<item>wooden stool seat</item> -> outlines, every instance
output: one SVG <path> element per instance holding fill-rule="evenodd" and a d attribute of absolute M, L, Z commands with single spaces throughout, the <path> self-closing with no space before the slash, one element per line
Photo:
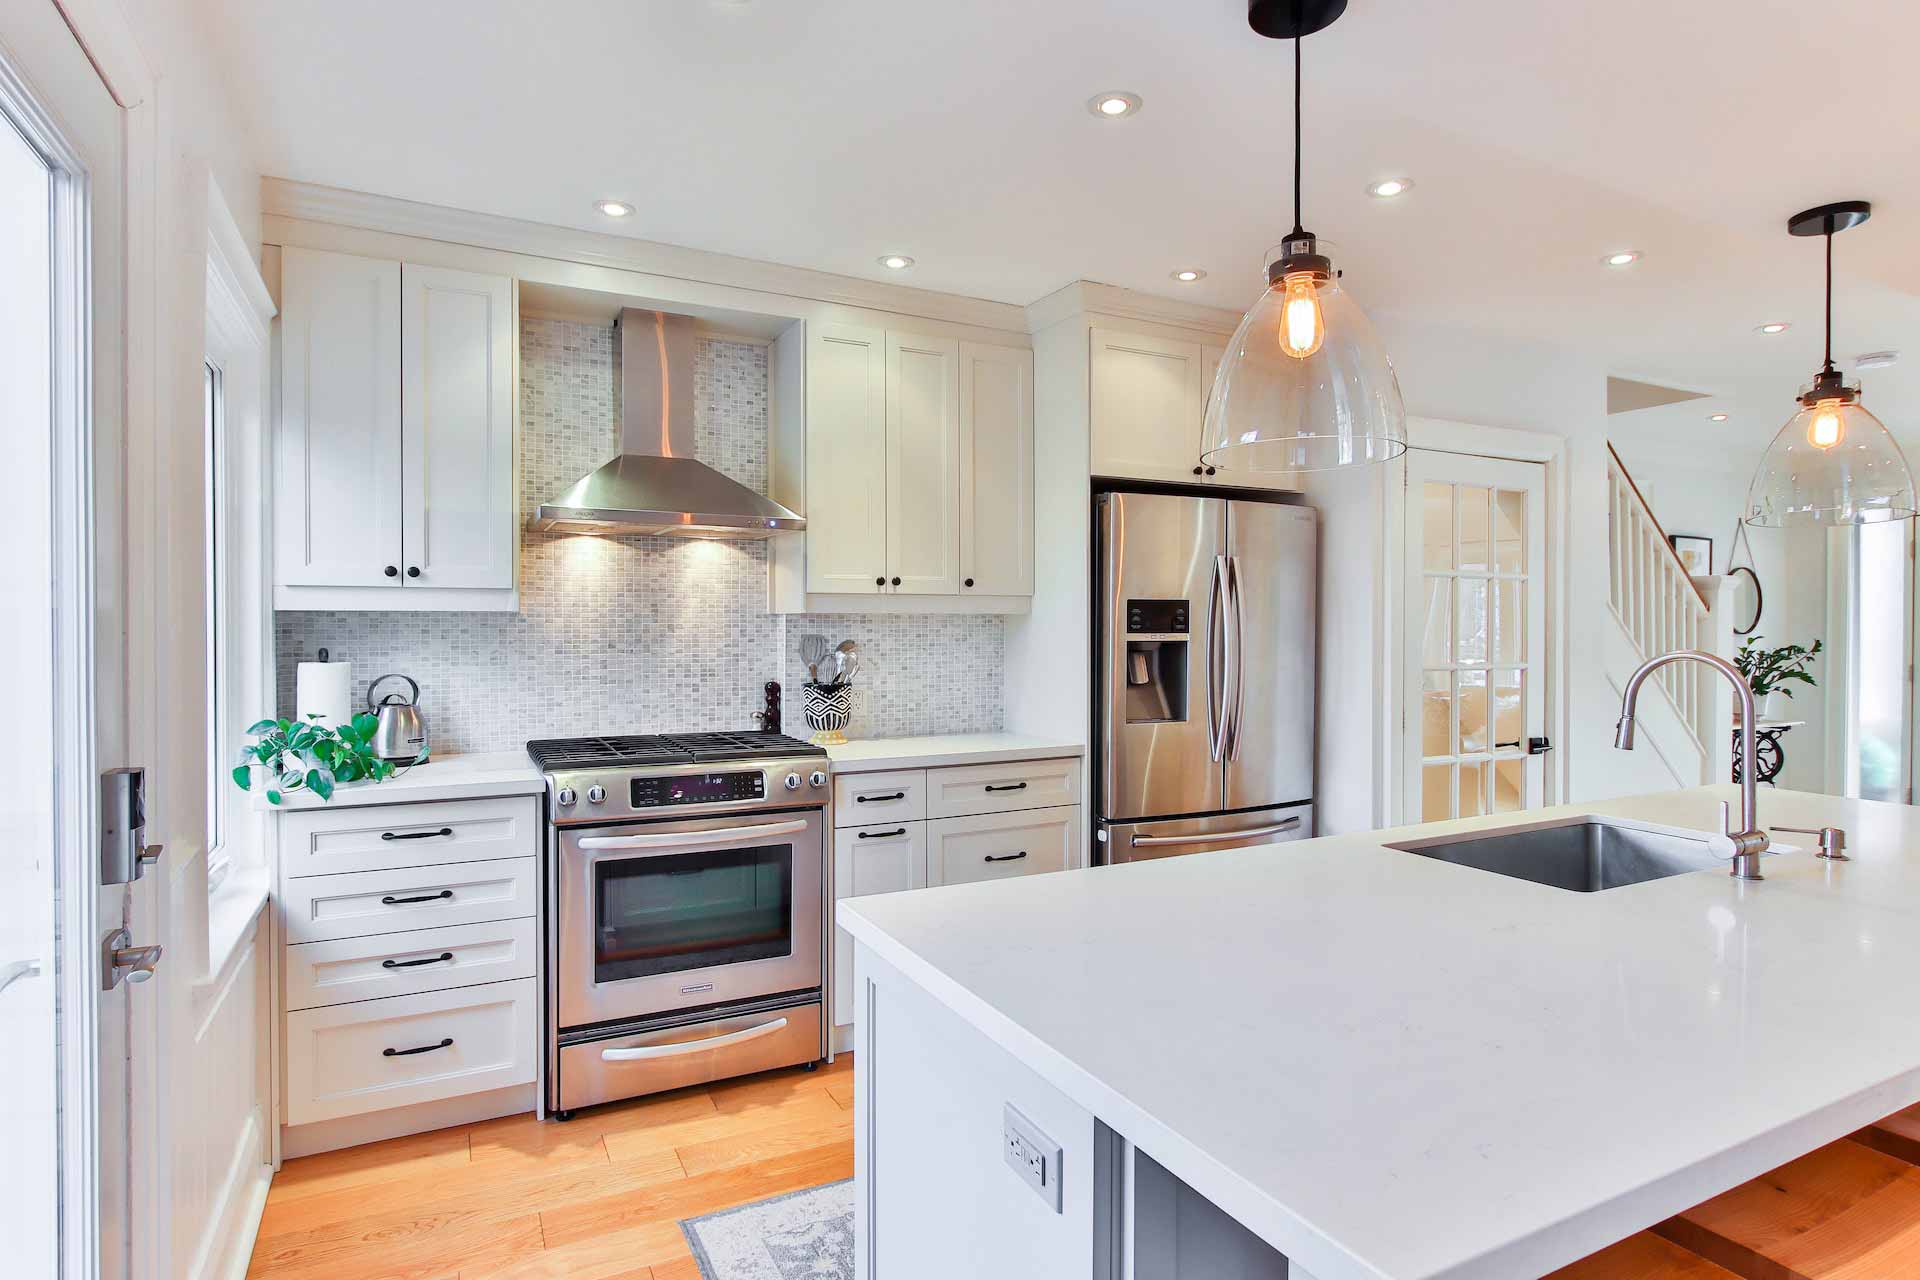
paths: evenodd
<path fill-rule="evenodd" d="M 1642 1232 L 1549 1275 L 1545 1280 L 1739 1280 L 1733 1273 L 1652 1232 Z"/>
<path fill-rule="evenodd" d="M 1848 1138 L 1831 1144 L 1733 1189 L 1653 1228 L 1657 1233 L 1748 1280 L 1892 1280 L 1899 1277 L 1920 1277 L 1920 1168 Z"/>

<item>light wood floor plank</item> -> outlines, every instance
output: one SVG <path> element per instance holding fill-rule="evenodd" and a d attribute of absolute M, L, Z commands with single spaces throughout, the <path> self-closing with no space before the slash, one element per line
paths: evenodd
<path fill-rule="evenodd" d="M 633 1191 L 564 1205 L 541 1216 L 548 1247 L 664 1219 L 685 1219 L 784 1193 L 846 1179 L 852 1175 L 852 1143 L 845 1142 Z"/>
<path fill-rule="evenodd" d="M 748 1132 L 675 1147 L 682 1166 L 689 1178 L 723 1169 L 754 1164 L 791 1154 L 853 1141 L 853 1116 L 824 1097 L 820 1100 L 831 1112 L 823 1117 L 805 1115 Z"/>
<path fill-rule="evenodd" d="M 829 1085 L 826 1091 L 829 1097 L 844 1110 L 852 1110 L 854 1103 L 854 1088 L 851 1083 Z"/>
<path fill-rule="evenodd" d="M 815 1091 L 760 1104 L 731 1114 L 720 1113 L 644 1129 L 630 1129 L 607 1133 L 603 1140 L 610 1159 L 616 1163 L 649 1158 L 660 1152 L 714 1141 L 745 1140 L 771 1128 L 809 1121 L 823 1125 L 844 1114 L 824 1091 Z"/>
<path fill-rule="evenodd" d="M 366 1186 L 405 1178 L 421 1172 L 464 1166 L 470 1161 L 468 1130 L 464 1125 L 287 1161 L 272 1183 L 270 1196 L 282 1201 L 357 1186 Z"/>

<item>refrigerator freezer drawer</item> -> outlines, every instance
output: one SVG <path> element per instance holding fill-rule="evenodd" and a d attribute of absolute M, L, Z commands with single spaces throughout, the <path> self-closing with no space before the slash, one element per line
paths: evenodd
<path fill-rule="evenodd" d="M 1311 803 L 1270 810 L 1216 815 L 1206 817 L 1123 823 L 1107 823 L 1101 857 L 1109 864 L 1210 852 L 1223 849 L 1284 843 L 1313 838 L 1315 817 Z"/>

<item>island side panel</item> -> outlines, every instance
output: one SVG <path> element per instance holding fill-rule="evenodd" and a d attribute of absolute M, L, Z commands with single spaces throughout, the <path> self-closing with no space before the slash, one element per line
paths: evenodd
<path fill-rule="evenodd" d="M 1106 1142 L 1093 1117 L 861 944 L 855 943 L 856 1196 L 856 1275 L 859 1280 L 980 1280 L 1061 1280 L 1072 1277 L 1109 1280 L 1111 1249 L 1096 1247 L 1096 1236 L 1114 1231 Z M 1004 1109 L 1009 1103 L 1061 1149 L 1059 1213 L 1004 1162 L 1001 1149 Z"/>

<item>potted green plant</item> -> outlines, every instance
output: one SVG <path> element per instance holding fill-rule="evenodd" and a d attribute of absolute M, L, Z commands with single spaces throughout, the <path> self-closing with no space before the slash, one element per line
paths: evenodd
<path fill-rule="evenodd" d="M 1763 718 L 1779 719 L 1786 711 L 1778 700 L 1793 698 L 1792 684 L 1798 683 L 1817 688 L 1817 682 L 1808 670 L 1822 649 L 1821 641 L 1816 639 L 1810 648 L 1795 644 L 1767 648 L 1760 644 L 1762 637 L 1756 634 L 1744 640 L 1734 658 L 1734 664 L 1747 680 L 1755 699 L 1757 711 Z M 1763 699 L 1771 705 L 1759 707 Z"/>
<path fill-rule="evenodd" d="M 308 789 L 324 801 L 330 800 L 337 784 L 363 781 L 380 782 L 394 775 L 397 766 L 375 754 L 370 742 L 378 722 L 375 715 L 362 712 L 343 725 L 331 726 L 318 723 L 318 715 L 307 721 L 263 719 L 246 730 L 256 740 L 241 749 L 231 776 L 241 789 L 251 790 L 257 771 L 265 774 L 267 802 L 278 806 L 287 792 Z"/>

